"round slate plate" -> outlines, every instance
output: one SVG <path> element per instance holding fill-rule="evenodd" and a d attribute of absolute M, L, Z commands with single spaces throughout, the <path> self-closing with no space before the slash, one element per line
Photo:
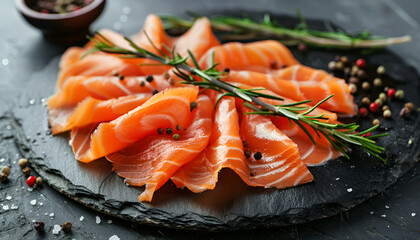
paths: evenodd
<path fill-rule="evenodd" d="M 176 228 L 210 230 L 228 230 L 291 225 L 330 216 L 349 209 L 383 190 L 395 182 L 399 177 L 413 166 L 419 154 L 419 122 L 418 113 L 414 113 L 409 118 L 403 119 L 397 115 L 403 105 L 403 101 L 391 101 L 389 104 L 393 113 L 393 118 L 389 120 L 382 120 L 383 127 L 377 133 L 387 131 L 391 136 L 379 140 L 378 144 L 385 147 L 388 160 L 385 164 L 356 148 L 352 153 L 350 161 L 344 158 L 333 160 L 322 166 L 309 168 L 316 179 L 311 183 L 296 187 L 280 190 L 248 187 L 231 170 L 222 170 L 216 189 L 199 194 L 194 194 L 186 190 L 177 189 L 170 181 L 156 192 L 152 203 L 138 203 L 138 196 L 144 189 L 127 186 L 111 169 L 111 164 L 104 159 L 87 164 L 76 162 L 68 145 L 68 135 L 51 136 L 47 121 L 47 109 L 45 104 L 35 104 L 13 110 L 15 121 L 14 126 L 16 141 L 23 154 L 31 159 L 32 166 L 53 188 L 89 207 L 111 215 L 135 222 Z M 372 65 L 385 65 L 388 76 L 394 80 L 390 84 L 405 91 L 405 99 L 419 105 L 420 78 L 416 70 L 394 54 L 386 51 L 371 55 L 365 59 Z M 326 68 L 328 62 L 338 54 L 344 54 L 354 58 L 358 57 L 350 52 L 330 52 L 313 50 L 306 53 L 293 52 L 301 63 L 316 68 Z M 38 81 L 38 88 L 42 89 L 46 97 L 53 94 L 53 82 L 57 75 L 57 58 L 44 71 Z M 297 19 L 279 16 L 275 18 L 280 22 L 288 24 L 295 24 Z M 308 21 L 312 28 L 323 28 L 323 23 L 318 21 Z M 361 120 L 362 130 L 370 126 L 372 118 Z M 260 18 L 262 14 L 256 12 L 253 16 Z"/>

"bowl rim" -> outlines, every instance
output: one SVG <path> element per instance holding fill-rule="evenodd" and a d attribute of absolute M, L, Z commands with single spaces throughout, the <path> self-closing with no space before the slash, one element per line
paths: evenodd
<path fill-rule="evenodd" d="M 51 20 L 60 20 L 73 18 L 78 16 L 83 15 L 95 9 L 105 2 L 105 0 L 95 0 L 86 6 L 78 10 L 71 12 L 62 13 L 54 14 L 48 14 L 39 12 L 32 9 L 26 4 L 25 0 L 15 0 L 15 3 L 18 9 L 22 14 L 32 18 L 38 19 Z"/>

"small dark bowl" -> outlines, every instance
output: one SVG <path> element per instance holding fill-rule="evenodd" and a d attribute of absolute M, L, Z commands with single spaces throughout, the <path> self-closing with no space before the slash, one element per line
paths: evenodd
<path fill-rule="evenodd" d="M 105 5 L 105 0 L 95 0 L 88 5 L 78 10 L 71 12 L 59 14 L 47 14 L 38 12 L 30 8 L 29 5 L 33 0 L 16 0 L 15 2 L 19 11 L 28 23 L 42 31 L 45 38 L 52 42 L 66 44 L 78 42 L 84 40 L 89 32 L 89 27 L 92 22 L 97 19 L 103 10 Z"/>

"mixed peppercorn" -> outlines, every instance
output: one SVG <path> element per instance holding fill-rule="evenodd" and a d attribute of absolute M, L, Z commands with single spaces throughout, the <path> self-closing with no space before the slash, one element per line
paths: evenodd
<path fill-rule="evenodd" d="M 345 79 L 349 86 L 350 92 L 355 95 L 359 95 L 361 98 L 359 106 L 359 117 L 367 117 L 370 113 L 376 117 L 380 114 L 385 118 L 391 118 L 392 114 L 391 109 L 386 104 L 393 100 L 402 101 L 404 97 L 404 91 L 401 89 L 396 89 L 385 84 L 390 79 L 386 74 L 386 70 L 384 66 L 373 67 L 367 64 L 366 60 L 359 58 L 354 63 L 350 62 L 348 57 L 344 56 L 337 56 L 333 61 L 329 62 L 328 67 L 331 72 L 336 76 Z M 401 110 L 399 115 L 403 117 L 408 117 L 415 108 L 413 103 L 407 102 Z M 371 123 L 375 125 L 380 123 L 380 119 L 376 119 Z"/>

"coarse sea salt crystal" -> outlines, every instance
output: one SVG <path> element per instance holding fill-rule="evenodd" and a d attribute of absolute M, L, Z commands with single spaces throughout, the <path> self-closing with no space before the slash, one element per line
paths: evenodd
<path fill-rule="evenodd" d="M 11 200 L 12 198 L 12 196 L 6 196 L 6 200 Z"/>
<path fill-rule="evenodd" d="M 18 209 L 18 206 L 17 206 L 13 204 L 12 203 L 11 209 L 13 210 Z"/>
<path fill-rule="evenodd" d="M 4 205 L 3 208 L 3 210 L 9 210 L 9 206 L 8 205 Z"/>
<path fill-rule="evenodd" d="M 108 224 L 112 224 L 114 222 L 112 220 L 108 220 L 107 222 Z"/>
<path fill-rule="evenodd" d="M 96 216 L 96 224 L 100 224 L 101 222 L 101 218 L 98 216 Z"/>
<path fill-rule="evenodd" d="M 354 190 L 352 188 L 348 188 L 347 191 L 348 192 L 352 192 Z"/>
<path fill-rule="evenodd" d="M 54 217 L 54 213 L 50 213 L 49 215 L 50 217 Z"/>
<path fill-rule="evenodd" d="M 30 203 L 32 206 L 36 205 L 37 202 L 36 199 L 34 199 L 30 201 Z"/>
<path fill-rule="evenodd" d="M 52 233 L 56 235 L 60 233 L 59 232 L 61 231 L 61 226 L 59 225 L 54 225 L 54 227 L 52 231 Z"/>
<path fill-rule="evenodd" d="M 109 240 L 120 240 L 120 238 L 116 235 L 114 235 L 110 237 Z"/>
<path fill-rule="evenodd" d="M 411 213 L 412 218 L 413 217 L 416 216 L 416 213 Z"/>
<path fill-rule="evenodd" d="M 82 216 L 78 219 L 81 221 L 85 220 L 84 219 L 84 216 Z"/>
<path fill-rule="evenodd" d="M 387 209 L 391 208 L 387 205 L 385 205 L 385 208 Z"/>

